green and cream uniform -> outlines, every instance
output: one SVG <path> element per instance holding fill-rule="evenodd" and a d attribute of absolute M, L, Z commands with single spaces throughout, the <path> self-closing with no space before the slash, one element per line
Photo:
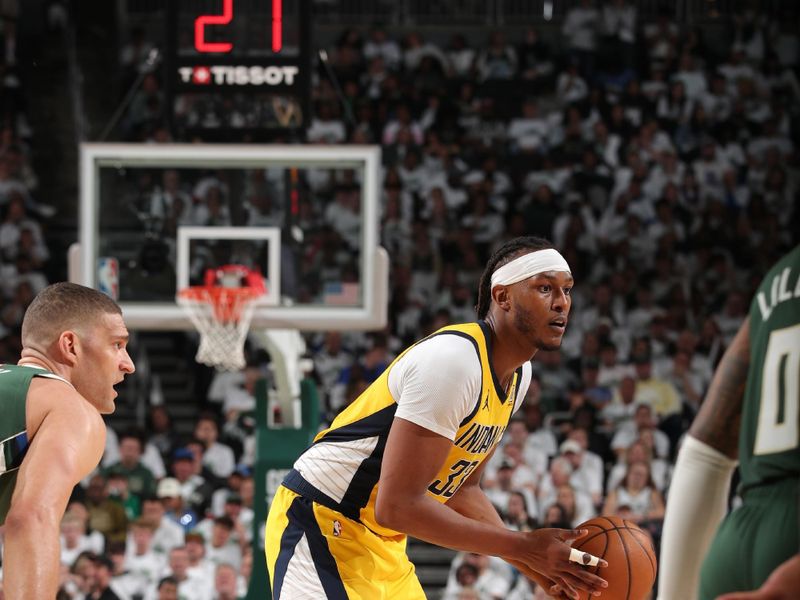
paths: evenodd
<path fill-rule="evenodd" d="M 750 364 L 744 398 L 739 446 L 742 504 L 723 521 L 704 563 L 701 575 L 700 598 L 711 599 L 724 592 L 755 589 L 761 586 L 773 569 L 800 550 L 800 386 L 800 245 L 777 262 L 761 283 L 751 305 L 749 316 Z"/>
<path fill-rule="evenodd" d="M 507 389 L 503 389 L 491 367 L 491 330 L 485 322 L 447 326 L 410 347 L 395 360 L 378 379 L 335 419 L 330 428 L 318 434 L 314 443 L 298 459 L 273 500 L 266 527 L 266 555 L 274 598 L 383 599 L 421 599 L 425 597 L 406 553 L 406 535 L 381 526 L 374 518 L 384 447 L 394 418 L 402 418 L 452 440 L 452 446 L 442 467 L 428 487 L 429 496 L 444 504 L 493 450 L 525 396 L 531 379 L 530 362 L 517 369 Z"/>
<path fill-rule="evenodd" d="M 9 509 L 12 496 L 16 483 L 18 472 L 29 446 L 29 440 L 26 430 L 26 405 L 29 386 L 33 377 L 47 377 L 65 381 L 60 377 L 38 367 L 14 365 L 0 365 L 0 526 L 4 523 Z"/>

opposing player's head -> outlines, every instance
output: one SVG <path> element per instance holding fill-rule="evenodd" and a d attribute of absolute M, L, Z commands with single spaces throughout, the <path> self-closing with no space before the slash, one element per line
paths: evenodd
<path fill-rule="evenodd" d="M 554 350 L 560 347 L 571 306 L 571 292 L 573 277 L 566 261 L 556 249 L 545 239 L 530 236 L 513 239 L 501 246 L 490 258 L 481 278 L 476 309 L 479 319 L 494 318 L 508 318 L 517 330 L 538 349 Z"/>
<path fill-rule="evenodd" d="M 38 294 L 26 311 L 22 325 L 23 357 L 38 355 L 63 366 L 69 372 L 69 379 L 78 391 L 102 413 L 113 412 L 116 393 L 113 386 L 121 382 L 126 374 L 133 373 L 134 366 L 126 348 L 129 335 L 119 307 L 110 297 L 96 290 L 72 283 L 64 282 L 48 286 Z"/>

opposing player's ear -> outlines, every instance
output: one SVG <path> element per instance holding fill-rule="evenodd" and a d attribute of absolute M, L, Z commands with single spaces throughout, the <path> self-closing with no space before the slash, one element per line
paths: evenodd
<path fill-rule="evenodd" d="M 510 309 L 510 295 L 508 286 L 502 285 L 494 286 L 491 291 L 492 299 L 497 306 L 506 311 Z"/>

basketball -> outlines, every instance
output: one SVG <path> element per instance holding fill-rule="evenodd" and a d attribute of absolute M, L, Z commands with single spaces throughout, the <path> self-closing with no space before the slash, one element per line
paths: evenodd
<path fill-rule="evenodd" d="M 613 516 L 601 516 L 589 520 L 579 525 L 576 529 L 588 529 L 588 535 L 576 541 L 574 547 L 592 554 L 607 561 L 608 568 L 592 567 L 592 571 L 608 581 L 609 587 L 602 590 L 602 599 L 607 600 L 645 600 L 652 589 L 656 579 L 657 563 L 654 549 L 649 535 L 632 522 Z M 589 593 L 582 592 L 580 596 L 581 600 L 589 600 Z"/>

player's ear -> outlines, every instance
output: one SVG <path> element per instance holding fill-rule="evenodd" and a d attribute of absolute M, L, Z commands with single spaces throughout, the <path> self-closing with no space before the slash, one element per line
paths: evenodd
<path fill-rule="evenodd" d="M 491 291 L 492 299 L 497 306 L 506 311 L 510 309 L 510 295 L 508 286 L 502 285 L 494 286 Z"/>
<path fill-rule="evenodd" d="M 71 366 L 75 365 L 78 356 L 81 350 L 80 345 L 80 339 L 76 332 L 68 330 L 61 333 L 56 343 L 58 351 L 61 357 L 61 360 Z"/>

